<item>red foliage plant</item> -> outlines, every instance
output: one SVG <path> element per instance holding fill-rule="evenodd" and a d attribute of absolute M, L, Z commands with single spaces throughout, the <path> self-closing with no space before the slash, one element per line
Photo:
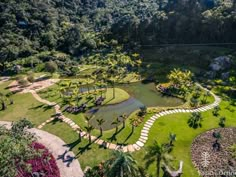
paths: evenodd
<path fill-rule="evenodd" d="M 32 147 L 37 151 L 41 152 L 41 156 L 38 156 L 33 159 L 27 161 L 26 163 L 30 165 L 31 167 L 30 173 L 21 169 L 18 169 L 18 175 L 15 177 L 30 177 L 34 176 L 53 177 L 60 177 L 60 172 L 55 159 L 45 146 L 39 143 L 35 142 L 30 146 Z"/>

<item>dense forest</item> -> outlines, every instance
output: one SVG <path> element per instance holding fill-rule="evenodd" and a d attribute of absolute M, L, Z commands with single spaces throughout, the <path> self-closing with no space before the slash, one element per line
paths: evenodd
<path fill-rule="evenodd" d="M 236 42 L 236 0 L 142 0 L 44 0 L 1 0 L 0 5 L 0 48 L 1 72 L 6 67 L 7 63 L 19 59 L 28 57 L 42 52 L 53 51 L 59 51 L 64 53 L 70 58 L 74 58 L 79 59 L 83 55 L 99 52 L 108 52 L 114 49 L 114 46 L 125 46 L 126 51 L 141 45 L 181 43 L 230 43 Z"/>

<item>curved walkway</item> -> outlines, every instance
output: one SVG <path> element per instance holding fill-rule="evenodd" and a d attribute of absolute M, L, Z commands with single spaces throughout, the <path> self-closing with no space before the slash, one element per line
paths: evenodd
<path fill-rule="evenodd" d="M 218 106 L 221 100 L 220 97 L 217 96 L 213 93 L 207 89 L 202 87 L 200 84 L 196 84 L 204 90 L 208 92 L 213 96 L 215 100 L 212 104 L 192 109 L 182 109 L 178 108 L 174 109 L 170 109 L 163 111 L 160 112 L 154 115 L 146 122 L 145 123 L 140 136 L 139 140 L 134 144 L 123 146 L 107 142 L 94 136 L 91 136 L 91 140 L 95 143 L 101 145 L 102 145 L 107 148 L 117 150 L 121 150 L 125 152 L 132 152 L 138 150 L 139 150 L 144 146 L 148 139 L 148 135 L 151 128 L 156 120 L 161 117 L 167 115 L 179 113 L 187 113 L 200 112 L 204 112 L 214 108 L 214 107 Z M 39 101 L 43 103 L 54 107 L 56 114 L 59 114 L 58 118 L 69 125 L 70 127 L 84 138 L 88 139 L 89 135 L 85 132 L 74 122 L 70 119 L 64 116 L 60 110 L 60 106 L 53 102 L 48 102 L 50 101 L 41 98 L 35 91 L 31 90 L 30 91 L 35 98 Z M 38 128 L 40 129 L 45 125 L 50 122 L 56 118 L 52 118 L 41 124 Z"/>
<path fill-rule="evenodd" d="M 69 166 L 70 167 L 67 167 L 68 163 L 64 163 L 60 157 L 64 155 L 69 157 L 75 157 L 74 153 L 70 151 L 69 152 L 69 148 L 65 146 L 66 143 L 58 137 L 47 132 L 33 128 L 31 129 L 28 130 L 28 131 L 35 134 L 38 139 L 38 142 L 46 146 L 55 158 L 60 172 L 61 177 L 82 177 L 84 176 L 78 160 L 74 158 L 70 158 L 73 159 L 73 160 Z M 7 128 L 10 128 L 11 124 L 11 122 L 0 121 L 0 125 L 6 125 Z"/>

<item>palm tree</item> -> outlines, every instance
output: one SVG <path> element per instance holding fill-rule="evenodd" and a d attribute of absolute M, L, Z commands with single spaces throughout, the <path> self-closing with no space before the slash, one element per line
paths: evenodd
<path fill-rule="evenodd" d="M 192 113 L 188 121 L 189 126 L 193 128 L 196 128 L 201 127 L 201 123 L 203 119 L 201 113 L 197 112 L 193 112 L 195 113 Z"/>
<path fill-rule="evenodd" d="M 173 142 L 176 141 L 176 134 L 172 133 L 170 133 L 169 136 L 169 145 L 172 146 L 173 146 Z"/>
<path fill-rule="evenodd" d="M 161 176 L 160 175 L 160 172 L 161 166 L 170 164 L 169 163 L 169 162 L 172 158 L 168 153 L 168 149 L 164 144 L 160 145 L 157 141 L 154 141 L 153 145 L 149 146 L 147 149 L 147 153 L 144 158 L 146 161 L 146 165 L 147 169 L 153 162 L 156 162 L 156 169 L 157 177 Z"/>
<path fill-rule="evenodd" d="M 210 92 L 208 91 L 204 93 L 203 96 L 203 102 L 206 103 L 207 103 L 207 100 L 210 95 Z"/>
<path fill-rule="evenodd" d="M 219 125 L 222 127 L 226 126 L 225 125 L 226 119 L 225 117 L 221 117 L 219 121 Z"/>
<path fill-rule="evenodd" d="M 216 108 L 215 106 L 212 112 L 212 113 L 214 116 L 218 116 L 219 115 L 219 111 L 222 109 L 218 106 L 216 106 Z"/>
<path fill-rule="evenodd" d="M 139 119 L 136 115 L 134 118 L 133 116 L 130 120 L 130 123 L 132 127 L 132 134 L 134 132 L 134 128 L 138 126 L 139 122 Z"/>
<path fill-rule="evenodd" d="M 90 123 L 88 122 L 93 118 L 90 116 L 85 116 L 85 120 L 87 121 L 87 125 L 88 127 Z"/>
<path fill-rule="evenodd" d="M 213 137 L 215 138 L 215 142 L 213 144 L 213 149 L 217 151 L 219 151 L 221 149 L 221 145 L 220 145 L 219 141 L 222 137 L 220 132 L 213 132 Z"/>
<path fill-rule="evenodd" d="M 91 143 L 91 133 L 93 129 L 94 131 L 94 127 L 90 125 L 88 126 L 85 127 L 85 128 L 89 136 L 89 143 Z"/>
<path fill-rule="evenodd" d="M 100 128 L 100 135 L 103 135 L 103 130 L 102 125 L 104 124 L 105 120 L 101 118 L 102 119 L 98 119 L 96 120 Z"/>
<path fill-rule="evenodd" d="M 113 151 L 111 159 L 107 160 L 105 163 L 105 175 L 111 177 L 130 177 L 128 176 L 138 177 L 139 175 L 139 170 L 136 162 L 131 155 L 132 154 L 121 152 L 123 151 Z"/>

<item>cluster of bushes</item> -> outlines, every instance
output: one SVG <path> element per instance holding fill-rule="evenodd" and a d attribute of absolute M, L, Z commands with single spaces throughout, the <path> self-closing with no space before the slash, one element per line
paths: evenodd
<path fill-rule="evenodd" d="M 26 177 L 39 176 L 56 177 L 60 177 L 60 173 L 55 159 L 49 151 L 45 146 L 36 142 L 31 143 L 31 147 L 35 150 L 40 153 L 40 156 L 38 156 L 33 159 L 31 159 L 26 162 L 30 167 L 31 170 L 29 171 L 18 169 L 19 173 L 16 177 L 20 177 L 22 176 Z"/>
<path fill-rule="evenodd" d="M 8 129 L 4 126 L 0 126 L 0 176 L 24 177 L 39 176 L 56 177 L 60 177 L 60 173 L 55 160 L 50 152 L 42 145 L 36 142 L 37 140 L 34 134 L 33 134 L 26 130 L 33 127 L 32 123 L 26 119 L 22 119 L 22 120 L 12 123 L 11 129 Z"/>

